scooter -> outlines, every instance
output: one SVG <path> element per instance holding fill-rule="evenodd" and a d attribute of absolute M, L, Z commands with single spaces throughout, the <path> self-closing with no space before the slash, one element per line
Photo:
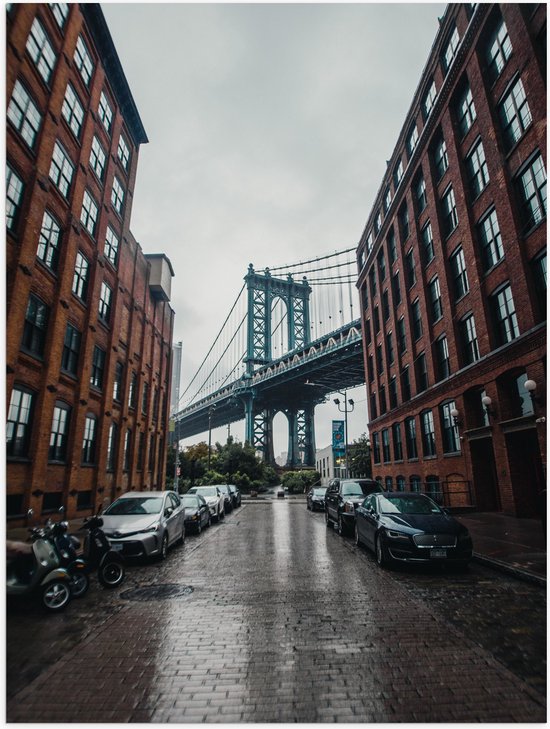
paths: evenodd
<path fill-rule="evenodd" d="M 71 578 L 71 588 L 73 597 L 79 598 L 85 595 L 89 588 L 89 566 L 83 558 L 78 556 L 77 551 L 80 547 L 80 542 L 76 536 L 68 533 L 68 529 L 69 525 L 67 521 L 64 520 L 48 525 L 49 530 L 46 534 L 47 538 L 54 544 L 62 566 L 66 568 Z"/>
<path fill-rule="evenodd" d="M 8 560 L 6 569 L 7 587 L 7 596 L 15 596 L 38 595 L 42 606 L 49 611 L 56 612 L 64 609 L 70 601 L 72 596 L 71 587 L 71 578 L 67 570 L 60 566 L 60 560 L 52 543 L 45 538 L 37 537 L 31 545 L 31 553 L 17 556 Z M 32 515 L 31 509 L 28 516 Z"/>
<path fill-rule="evenodd" d="M 83 557 L 89 571 L 97 569 L 99 582 L 105 587 L 110 588 L 118 586 L 124 580 L 125 574 L 124 558 L 121 554 L 112 549 L 109 541 L 102 529 L 103 521 L 98 514 L 85 519 L 81 529 L 87 529 L 89 533 L 85 536 Z"/>

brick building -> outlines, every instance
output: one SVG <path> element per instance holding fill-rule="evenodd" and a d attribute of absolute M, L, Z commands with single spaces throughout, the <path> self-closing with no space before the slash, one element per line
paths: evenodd
<path fill-rule="evenodd" d="M 364 321 L 363 338 L 374 474 L 390 489 L 430 491 L 449 506 L 466 505 L 523 516 L 537 515 L 539 492 L 545 487 L 546 459 L 545 395 L 546 391 L 546 10 L 545 4 L 502 4 L 450 4 L 446 11 L 358 247 L 359 281 Z"/>
<path fill-rule="evenodd" d="M 164 254 L 145 255 L 129 229 L 139 147 L 148 141 L 99 4 L 53 4 L 12 4 L 7 7 L 7 333 L 7 518 L 18 520 L 30 506 L 38 516 L 65 506 L 69 517 L 86 514 L 125 490 L 163 488 L 164 480 L 173 319 L 169 303 L 172 268 Z"/>

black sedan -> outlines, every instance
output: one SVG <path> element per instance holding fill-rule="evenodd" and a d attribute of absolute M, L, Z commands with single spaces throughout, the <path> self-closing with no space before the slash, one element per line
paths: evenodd
<path fill-rule="evenodd" d="M 196 494 L 186 494 L 181 497 L 182 504 L 185 509 L 185 517 L 184 521 L 186 533 L 192 531 L 200 534 L 203 527 L 211 526 L 211 518 L 209 508 L 203 496 Z"/>
<path fill-rule="evenodd" d="M 326 487 L 313 487 L 308 490 L 307 496 L 307 509 L 313 511 L 318 510 L 325 511 L 325 501 Z"/>
<path fill-rule="evenodd" d="M 387 566 L 394 562 L 423 563 L 439 563 L 443 562 L 467 565 L 472 556 L 473 547 L 471 538 L 467 529 L 431 499 L 423 494 L 402 492 L 386 492 L 369 495 L 356 510 L 355 539 L 358 545 L 363 544 L 373 550 L 379 566 Z"/>

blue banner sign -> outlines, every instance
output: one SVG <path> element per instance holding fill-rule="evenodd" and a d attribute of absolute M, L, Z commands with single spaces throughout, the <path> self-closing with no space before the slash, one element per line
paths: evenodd
<path fill-rule="evenodd" d="M 345 440 L 344 421 L 340 421 L 332 420 L 332 446 L 334 451 L 345 451 Z"/>

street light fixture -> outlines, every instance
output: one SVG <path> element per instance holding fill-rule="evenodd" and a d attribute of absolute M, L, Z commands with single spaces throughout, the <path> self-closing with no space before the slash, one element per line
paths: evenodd
<path fill-rule="evenodd" d="M 347 391 L 336 391 L 345 398 L 343 403 L 344 407 L 343 410 L 340 406 L 341 402 L 339 398 L 334 398 L 334 403 L 337 405 L 340 412 L 344 412 L 345 416 L 344 451 L 344 455 L 346 476 L 349 476 L 348 449 L 348 412 L 353 412 L 355 403 L 353 399 L 347 397 Z"/>

